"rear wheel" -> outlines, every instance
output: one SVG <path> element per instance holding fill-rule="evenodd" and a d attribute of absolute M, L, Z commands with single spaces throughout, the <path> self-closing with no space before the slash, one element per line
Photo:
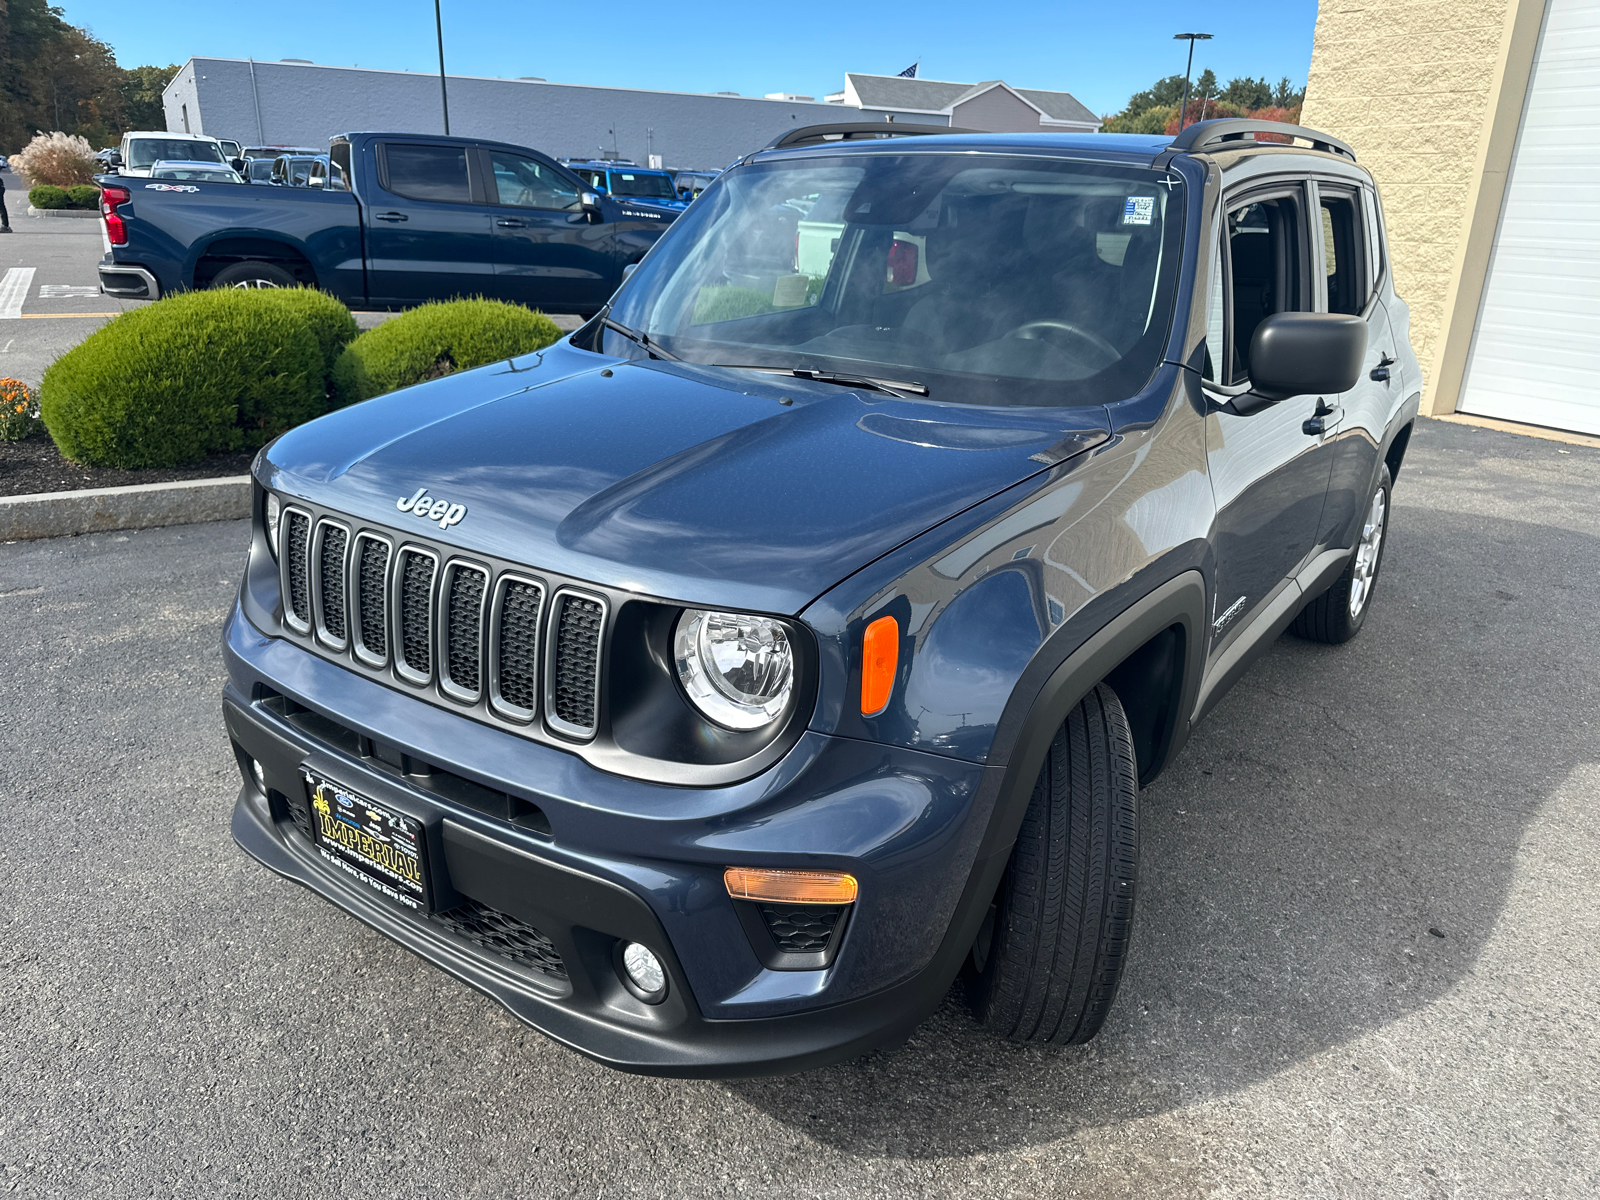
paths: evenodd
<path fill-rule="evenodd" d="M 973 948 L 975 1010 L 980 1022 L 995 1032 L 1017 1041 L 1060 1044 L 1086 1043 L 1100 1030 L 1114 1002 L 1129 947 L 1138 866 L 1137 769 L 1129 723 L 1115 692 L 1101 684 L 1076 707 L 1056 735 L 1039 776 L 996 900 Z"/>
<path fill-rule="evenodd" d="M 211 286 L 215 288 L 236 288 L 247 289 L 296 287 L 298 282 L 291 272 L 276 264 L 264 261 L 252 260 L 231 264 L 221 269 L 212 279 Z"/>
<path fill-rule="evenodd" d="M 1357 635 L 1365 621 L 1381 566 L 1387 531 L 1392 482 L 1388 466 L 1383 466 L 1367 507 L 1359 542 L 1344 572 L 1323 592 L 1307 603 L 1290 628 L 1293 633 L 1305 639 L 1330 644 L 1346 643 Z"/>

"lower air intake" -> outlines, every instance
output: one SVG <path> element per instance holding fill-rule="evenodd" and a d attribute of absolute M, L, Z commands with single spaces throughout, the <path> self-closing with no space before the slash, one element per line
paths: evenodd
<path fill-rule="evenodd" d="M 776 906 L 762 905 L 759 910 L 777 947 L 785 953 L 820 953 L 827 950 L 843 909 L 839 906 Z"/>
<path fill-rule="evenodd" d="M 508 960 L 556 978 L 567 979 L 567 970 L 552 941 L 536 928 L 488 906 L 469 899 L 461 906 L 442 913 L 432 914 L 432 919 L 461 937 Z"/>

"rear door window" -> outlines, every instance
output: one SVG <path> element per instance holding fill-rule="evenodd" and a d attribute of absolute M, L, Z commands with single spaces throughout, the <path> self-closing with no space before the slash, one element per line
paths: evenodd
<path fill-rule="evenodd" d="M 414 200 L 466 204 L 472 202 L 465 147 L 406 143 L 388 143 L 383 146 L 387 189 L 395 195 Z"/>

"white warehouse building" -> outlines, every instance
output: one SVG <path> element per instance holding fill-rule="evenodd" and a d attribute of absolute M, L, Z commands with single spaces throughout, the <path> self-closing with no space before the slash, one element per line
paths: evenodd
<path fill-rule="evenodd" d="M 893 120 L 1007 132 L 1035 129 L 1096 130 L 1100 121 L 1067 93 L 1015 89 L 1001 81 L 973 84 L 849 74 L 845 90 L 820 102 L 808 96 L 778 93 L 763 97 L 582 86 L 542 80 L 446 76 L 451 134 L 527 145 L 558 157 L 621 158 L 644 164 L 657 157 L 669 168 L 719 169 L 791 128 L 855 120 Z M 332 134 L 362 129 L 436 134 L 444 130 L 438 75 L 323 65 L 294 60 L 277 62 L 195 57 L 186 62 L 163 93 L 167 130 L 202 134 L 253 145 L 323 146 Z"/>

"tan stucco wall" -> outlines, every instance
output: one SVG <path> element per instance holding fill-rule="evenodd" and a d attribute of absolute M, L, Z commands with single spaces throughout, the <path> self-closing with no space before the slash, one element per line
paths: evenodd
<path fill-rule="evenodd" d="M 1385 210 L 1396 289 L 1412 308 L 1412 342 L 1428 378 L 1423 411 L 1452 411 L 1487 264 L 1544 0 L 1321 0 L 1302 122 L 1348 141 L 1379 184 Z"/>

